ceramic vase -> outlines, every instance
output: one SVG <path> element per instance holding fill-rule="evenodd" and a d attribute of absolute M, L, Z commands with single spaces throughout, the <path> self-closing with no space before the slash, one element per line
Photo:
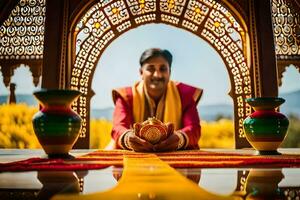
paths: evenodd
<path fill-rule="evenodd" d="M 253 147 L 258 150 L 258 154 L 264 155 L 267 154 L 275 155 L 278 154 L 277 149 L 285 138 L 289 123 L 287 117 L 279 112 L 276 111 L 276 108 L 280 106 L 285 100 L 281 98 L 275 97 L 260 97 L 256 98 L 250 98 L 245 100 L 255 111 L 243 121 L 243 125 L 246 138 Z"/>
<path fill-rule="evenodd" d="M 38 100 L 41 106 L 40 111 L 35 114 L 32 119 L 34 131 L 41 145 L 46 153 L 50 157 L 57 157 L 68 156 L 70 151 L 78 138 L 81 127 L 82 120 L 80 116 L 75 112 L 71 108 L 71 104 L 77 97 L 81 95 L 80 91 L 72 90 L 43 90 L 32 93 Z"/>

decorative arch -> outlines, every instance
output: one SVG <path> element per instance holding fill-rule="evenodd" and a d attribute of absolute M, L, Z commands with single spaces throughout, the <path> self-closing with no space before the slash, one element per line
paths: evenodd
<path fill-rule="evenodd" d="M 300 27 L 299 23 L 300 19 L 300 5 L 297 1 L 277 0 L 272 0 L 272 14 L 274 29 L 274 37 L 276 44 L 277 65 L 278 79 L 278 86 L 281 86 L 283 74 L 289 66 L 293 65 L 297 68 L 300 74 L 300 33 L 299 35 Z"/>
<path fill-rule="evenodd" d="M 2 13 L 7 16 L 6 20 L 3 16 L 3 24 L 0 23 L 0 71 L 2 72 L 4 85 L 8 88 L 12 75 L 13 77 L 14 70 L 23 64 L 29 67 L 33 78 L 33 82 L 36 87 L 39 83 L 40 77 L 42 73 L 43 52 L 44 46 L 44 28 L 46 7 L 45 6 L 45 0 L 22 0 L 14 2 L 12 1 L 7 2 L 7 6 L 11 8 L 11 12 Z"/>
<path fill-rule="evenodd" d="M 250 97 L 252 93 L 251 88 L 250 61 L 249 52 L 250 47 L 247 30 L 243 19 L 233 14 L 237 11 L 230 10 L 224 3 L 210 0 L 120 0 L 106 0 L 93 4 L 82 16 L 73 17 L 78 20 L 72 23 L 71 32 L 69 40 L 73 51 L 71 58 L 72 67 L 69 79 L 70 84 L 70 88 L 80 90 L 83 94 L 74 105 L 74 109 L 80 114 L 84 121 L 82 131 L 80 136 L 80 140 L 89 139 L 87 132 L 89 124 L 87 124 L 89 116 L 90 99 L 92 95 L 91 84 L 96 65 L 106 47 L 117 37 L 129 30 L 145 24 L 154 23 L 163 23 L 186 30 L 194 34 L 208 42 L 219 54 L 225 63 L 230 78 L 231 86 L 230 96 L 233 98 L 234 106 L 234 113 L 236 147 L 240 148 L 248 145 L 243 132 L 242 123 L 244 118 L 251 113 L 251 108 L 245 103 L 244 99 Z"/>

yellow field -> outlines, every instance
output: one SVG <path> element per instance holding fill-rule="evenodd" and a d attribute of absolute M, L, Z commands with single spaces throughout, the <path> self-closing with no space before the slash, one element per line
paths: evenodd
<path fill-rule="evenodd" d="M 0 148 L 40 148 L 39 143 L 34 133 L 32 126 L 32 116 L 39 110 L 34 107 L 30 107 L 25 104 L 17 104 L 15 105 L 0 105 Z M 222 119 L 215 122 L 207 122 L 203 121 L 201 122 L 202 130 L 202 135 L 199 143 L 201 147 L 218 148 L 234 148 L 233 129 L 233 124 L 231 120 Z M 91 135 L 90 148 L 103 148 L 107 145 L 110 140 L 110 134 L 112 127 L 112 123 L 104 119 L 91 119 L 90 130 Z"/>
<path fill-rule="evenodd" d="M 31 120 L 32 120 L 32 116 L 36 113 L 38 109 L 34 107 L 30 107 L 25 104 L 17 104 L 13 105 L 0 105 L 0 148 L 40 148 L 40 145 L 34 133 Z"/>

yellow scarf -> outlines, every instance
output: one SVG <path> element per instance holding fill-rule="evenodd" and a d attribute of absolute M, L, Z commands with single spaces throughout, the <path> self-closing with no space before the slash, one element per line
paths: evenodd
<path fill-rule="evenodd" d="M 167 91 L 164 104 L 164 112 L 163 121 L 164 123 L 171 122 L 174 124 L 175 131 L 181 128 L 182 109 L 181 106 L 181 101 L 180 96 L 178 90 L 174 81 L 169 81 L 167 88 Z M 145 105 L 146 98 L 144 90 L 144 85 L 143 81 L 136 83 L 132 89 L 133 95 L 133 113 L 134 121 L 137 122 L 143 122 L 144 119 Z"/>

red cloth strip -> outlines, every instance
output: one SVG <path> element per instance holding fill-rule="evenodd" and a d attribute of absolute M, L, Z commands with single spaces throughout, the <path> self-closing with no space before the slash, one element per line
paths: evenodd
<path fill-rule="evenodd" d="M 236 167 L 240 168 L 247 167 L 274 168 L 287 167 L 300 167 L 300 155 L 286 155 L 266 156 L 262 156 L 228 153 L 220 153 L 200 151 L 179 151 L 175 152 L 156 153 L 156 155 L 171 166 L 177 168 L 227 168 Z M 119 150 L 107 151 L 103 150 L 99 150 L 76 158 L 67 160 L 59 159 L 33 158 L 15 162 L 5 163 L 0 163 L 0 172 L 9 171 L 31 171 L 54 170 L 77 170 L 102 169 L 111 166 L 116 166 L 121 167 L 123 164 L 123 155 L 130 155 L 130 157 L 144 157 L 151 156 L 154 154 L 141 153 Z"/>

